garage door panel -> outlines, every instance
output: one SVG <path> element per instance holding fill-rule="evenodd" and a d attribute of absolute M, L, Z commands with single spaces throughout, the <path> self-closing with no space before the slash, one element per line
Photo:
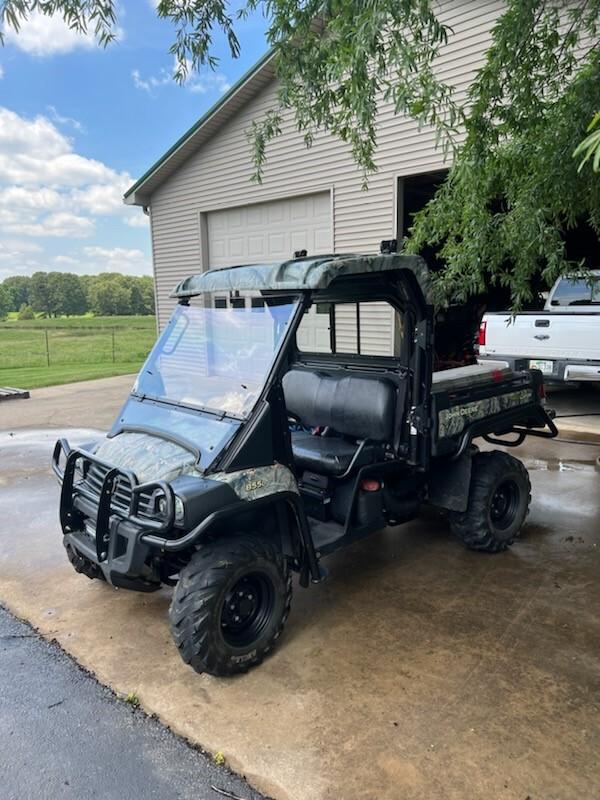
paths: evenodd
<path fill-rule="evenodd" d="M 306 221 L 309 217 L 309 200 L 301 200 L 294 204 L 293 208 L 289 209 L 293 212 L 293 221 Z M 310 216 L 314 216 L 314 212 L 311 202 L 311 207 Z"/>
<path fill-rule="evenodd" d="M 266 204 L 266 221 L 270 224 L 272 224 L 284 221 L 286 216 L 285 211 L 284 203 L 277 203 L 273 204 Z"/>
<path fill-rule="evenodd" d="M 313 195 L 215 211 L 208 214 L 208 235 L 209 263 L 211 267 L 233 266 L 237 263 L 253 263 L 290 258 L 296 250 L 306 249 L 309 254 L 332 251 L 332 229 L 330 192 L 323 192 Z"/>
<path fill-rule="evenodd" d="M 255 257 L 260 257 L 265 251 L 265 237 L 261 235 L 259 236 L 248 236 L 248 254 L 250 258 Z"/>
<path fill-rule="evenodd" d="M 269 256 L 272 258 L 285 258 L 291 255 L 286 247 L 286 237 L 285 233 L 278 233 L 276 234 L 270 234 L 268 238 L 268 246 Z"/>
<path fill-rule="evenodd" d="M 211 245 L 211 253 L 212 257 L 215 262 L 219 262 L 227 258 L 226 244 L 224 239 L 217 239 L 215 236 Z"/>
<path fill-rule="evenodd" d="M 262 224 L 264 219 L 264 212 L 261 205 L 257 206 L 247 208 L 247 222 L 249 226 L 258 226 Z M 223 215 L 223 219 L 226 219 L 226 215 Z"/>
<path fill-rule="evenodd" d="M 316 229 L 314 232 L 314 238 L 315 252 L 319 252 L 323 253 L 332 252 L 333 248 L 332 247 L 330 232 L 326 229 Z"/>
<path fill-rule="evenodd" d="M 321 194 L 313 196 L 314 215 L 323 217 L 331 215 L 331 196 L 327 193 L 321 193 Z"/>
<path fill-rule="evenodd" d="M 292 253 L 306 248 L 307 252 L 309 249 L 307 245 L 307 231 L 299 231 L 297 232 L 293 232 L 291 236 L 291 247 Z M 312 250 L 308 252 L 312 252 L 316 252 L 316 250 Z"/>
<path fill-rule="evenodd" d="M 229 248 L 228 246 L 229 255 L 232 259 L 236 260 L 244 256 L 245 249 L 245 243 L 243 237 L 230 237 L 228 241 Z"/>

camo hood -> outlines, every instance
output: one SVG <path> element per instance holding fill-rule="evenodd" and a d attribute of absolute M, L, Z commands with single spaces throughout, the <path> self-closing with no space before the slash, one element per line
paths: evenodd
<path fill-rule="evenodd" d="M 95 454 L 106 461 L 118 467 L 132 471 L 141 483 L 158 480 L 170 481 L 183 474 L 201 474 L 197 467 L 196 457 L 190 451 L 179 445 L 159 437 L 144 433 L 124 432 L 113 437 L 104 439 L 95 450 Z"/>

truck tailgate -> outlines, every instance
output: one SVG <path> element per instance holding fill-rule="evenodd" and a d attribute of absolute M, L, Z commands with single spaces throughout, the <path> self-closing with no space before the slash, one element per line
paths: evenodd
<path fill-rule="evenodd" d="M 480 356 L 520 356 L 530 358 L 600 360 L 600 313 L 581 312 L 558 313 L 550 312 L 524 312 L 511 317 L 506 312 L 485 314 L 483 321 L 485 325 L 485 344 L 480 344 Z"/>

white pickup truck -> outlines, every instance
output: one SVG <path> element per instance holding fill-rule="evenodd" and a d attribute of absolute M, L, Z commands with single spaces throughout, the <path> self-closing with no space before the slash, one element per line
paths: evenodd
<path fill-rule="evenodd" d="M 528 311 L 511 316 L 508 312 L 486 313 L 482 320 L 479 333 L 479 363 L 497 362 L 499 366 L 509 366 L 514 370 L 537 368 L 543 373 L 547 382 L 563 382 L 600 381 L 600 270 L 593 270 L 589 278 L 575 277 L 562 277 L 554 285 L 542 311 Z"/>

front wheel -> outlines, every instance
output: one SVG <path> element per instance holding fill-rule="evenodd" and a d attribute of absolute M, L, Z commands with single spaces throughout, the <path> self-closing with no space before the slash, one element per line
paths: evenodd
<path fill-rule="evenodd" d="M 195 552 L 190 561 L 181 571 L 169 612 L 171 632 L 183 660 L 196 671 L 222 676 L 243 672 L 260 663 L 279 638 L 290 610 L 292 591 L 291 573 L 281 551 L 271 543 L 256 536 L 244 535 L 216 540 Z"/>
<path fill-rule="evenodd" d="M 528 512 L 531 498 L 531 487 L 528 473 L 522 462 L 507 453 L 500 451 L 476 453 L 473 458 L 471 483 L 467 511 L 450 513 L 450 525 L 454 534 L 460 538 L 469 549 L 490 552 L 499 552 L 507 549 L 519 535 Z"/>

